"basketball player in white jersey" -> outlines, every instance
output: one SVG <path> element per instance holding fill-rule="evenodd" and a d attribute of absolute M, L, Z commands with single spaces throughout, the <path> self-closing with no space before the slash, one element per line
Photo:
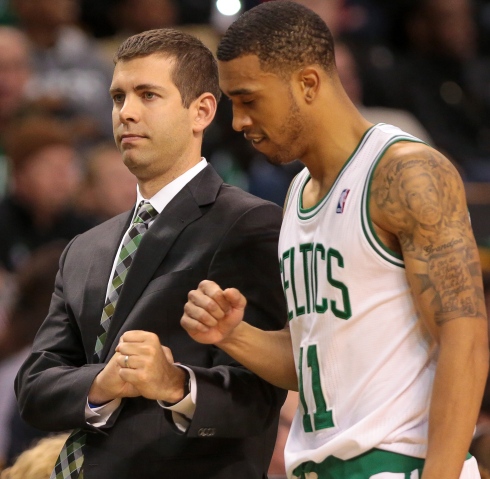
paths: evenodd
<path fill-rule="evenodd" d="M 477 462 L 468 453 L 487 376 L 489 359 L 486 315 L 478 253 L 468 217 L 462 181 L 453 165 L 441 153 L 393 126 L 367 123 L 349 100 L 336 73 L 332 37 L 326 25 L 313 12 L 291 1 L 266 2 L 242 15 L 228 30 L 218 48 L 221 88 L 233 103 L 233 126 L 274 163 L 283 164 L 299 158 L 306 167 L 292 183 L 286 203 L 278 256 L 289 314 L 289 328 L 279 332 L 263 332 L 241 321 L 247 301 L 236 288 L 223 289 L 209 280 L 190 293 L 181 323 L 196 341 L 215 344 L 268 381 L 281 387 L 299 391 L 300 403 L 292 425 L 285 452 L 288 477 L 332 479 L 466 479 L 479 477 Z"/>

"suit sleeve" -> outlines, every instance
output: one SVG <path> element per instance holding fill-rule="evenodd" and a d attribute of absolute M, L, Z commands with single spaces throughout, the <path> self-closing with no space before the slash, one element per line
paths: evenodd
<path fill-rule="evenodd" d="M 35 338 L 30 355 L 19 370 L 15 383 L 15 389 L 22 418 L 36 428 L 52 431 L 62 431 L 85 426 L 85 406 L 88 392 L 95 377 L 103 367 L 103 364 L 88 364 L 79 328 L 71 312 L 67 306 L 64 296 L 63 265 L 75 238 L 67 247 L 60 258 L 60 268 L 57 275 L 49 312 Z"/>
<path fill-rule="evenodd" d="M 275 330 L 283 328 L 287 317 L 285 301 L 281 283 L 277 256 L 279 231 L 282 217 L 281 209 L 274 204 L 263 204 L 248 210 L 231 226 L 215 255 L 209 271 L 209 279 L 218 283 L 222 288 L 237 287 L 247 298 L 245 320 L 256 327 L 266 330 Z M 190 437 L 199 435 L 202 430 L 213 431 L 213 436 L 224 437 L 245 437 L 263 433 L 278 416 L 286 395 L 286 391 L 275 387 L 264 381 L 236 362 L 218 348 L 214 347 L 213 364 L 212 368 L 200 368 L 191 366 L 196 376 L 197 388 L 196 409 L 187 433 Z"/>

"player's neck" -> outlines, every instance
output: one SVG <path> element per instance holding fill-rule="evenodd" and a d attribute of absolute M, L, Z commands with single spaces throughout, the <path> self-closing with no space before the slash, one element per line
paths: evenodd
<path fill-rule="evenodd" d="M 313 190 L 318 192 L 321 198 L 326 194 L 344 166 L 356 149 L 365 133 L 372 125 L 363 118 L 352 105 L 352 110 L 349 106 L 347 111 L 343 110 L 339 115 L 331 115 L 322 122 L 322 130 L 313 135 L 308 150 L 302 160 L 309 170 L 312 180 Z"/>

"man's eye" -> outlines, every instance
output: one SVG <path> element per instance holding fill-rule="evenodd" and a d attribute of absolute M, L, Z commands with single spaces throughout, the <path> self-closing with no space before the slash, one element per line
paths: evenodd
<path fill-rule="evenodd" d="M 148 99 L 149 100 L 154 98 L 155 96 L 155 94 L 151 92 L 145 92 L 144 95 L 145 99 Z"/>
<path fill-rule="evenodd" d="M 124 99 L 124 95 L 122 94 L 117 94 L 113 95 L 113 101 L 116 103 L 122 102 Z"/>

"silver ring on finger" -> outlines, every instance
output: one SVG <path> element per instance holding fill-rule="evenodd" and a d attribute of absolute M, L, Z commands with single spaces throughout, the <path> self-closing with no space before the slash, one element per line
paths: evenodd
<path fill-rule="evenodd" d="M 124 360 L 124 366 L 125 368 L 129 368 L 128 361 L 129 360 L 129 356 L 127 355 L 125 355 Z"/>

